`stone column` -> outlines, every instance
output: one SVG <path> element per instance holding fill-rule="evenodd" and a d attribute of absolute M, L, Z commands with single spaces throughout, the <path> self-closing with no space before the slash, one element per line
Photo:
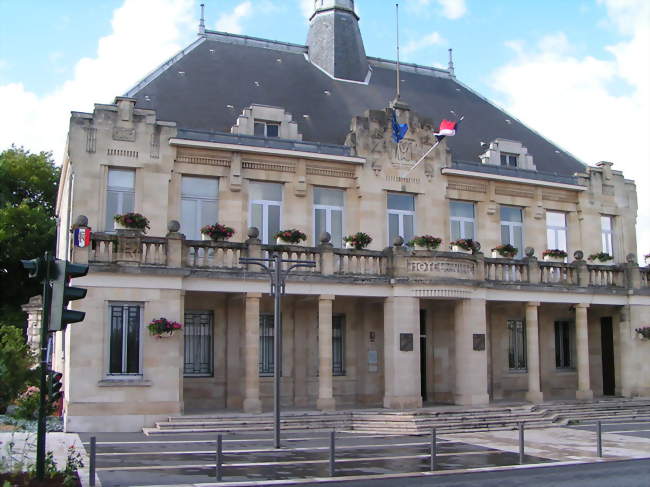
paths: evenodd
<path fill-rule="evenodd" d="M 318 301 L 318 332 L 319 340 L 318 344 L 319 350 L 319 392 L 317 402 L 317 408 L 321 410 L 335 410 L 335 400 L 333 396 L 332 361 L 332 303 L 334 299 L 334 295 L 320 295 Z"/>
<path fill-rule="evenodd" d="M 480 405 L 489 403 L 487 361 L 487 353 L 485 348 L 487 331 L 486 304 L 484 299 L 467 299 L 458 301 L 455 308 L 455 373 L 456 377 L 455 390 L 455 403 L 461 405 Z"/>
<path fill-rule="evenodd" d="M 420 375 L 419 305 L 419 299 L 408 297 L 391 297 L 384 300 L 384 354 L 385 358 L 384 375 L 385 384 L 384 407 L 389 408 L 418 408 L 422 406 Z"/>
<path fill-rule="evenodd" d="M 593 400 L 593 392 L 590 387 L 589 353 L 587 308 L 589 307 L 589 304 L 575 304 L 576 347 L 577 357 L 578 389 L 576 392 L 576 398 L 580 400 Z"/>
<path fill-rule="evenodd" d="M 528 376 L 528 390 L 526 394 L 526 399 L 531 402 L 535 403 L 539 403 L 543 401 L 543 393 L 541 392 L 540 377 L 540 365 L 538 312 L 539 302 L 526 302 L 526 353 Z"/>
<path fill-rule="evenodd" d="M 245 375 L 244 396 L 243 408 L 245 412 L 256 413 L 261 412 L 261 407 L 259 385 L 259 313 L 261 293 L 247 293 L 245 296 L 245 327 L 244 350 Z"/>

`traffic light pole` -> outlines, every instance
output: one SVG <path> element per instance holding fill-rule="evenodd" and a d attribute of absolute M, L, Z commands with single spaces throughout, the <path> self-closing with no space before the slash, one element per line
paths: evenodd
<path fill-rule="evenodd" d="M 38 480 L 43 480 L 45 471 L 46 427 L 46 394 L 47 386 L 46 382 L 47 370 L 48 328 L 49 323 L 51 303 L 51 287 L 50 283 L 52 258 L 51 254 L 48 250 L 44 256 L 43 295 L 43 302 L 40 339 L 40 385 L 37 436 L 36 467 L 36 475 Z"/>

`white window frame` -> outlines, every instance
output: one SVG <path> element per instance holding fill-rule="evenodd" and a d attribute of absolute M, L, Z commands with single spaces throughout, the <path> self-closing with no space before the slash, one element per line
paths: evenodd
<path fill-rule="evenodd" d="M 547 211 L 546 214 L 550 214 L 548 213 L 562 215 L 564 219 L 564 226 L 549 225 L 548 220 L 548 216 L 547 219 L 546 227 L 547 229 L 547 248 L 552 249 L 557 249 L 567 251 L 568 243 L 568 238 L 567 217 L 566 213 L 562 212 L 554 211 Z M 553 237 L 556 242 L 560 241 L 558 237 L 560 232 L 564 232 L 564 240 L 565 244 L 562 249 L 557 245 L 552 245 L 550 241 L 548 241 L 548 233 L 549 229 L 553 233 Z"/>
<path fill-rule="evenodd" d="M 453 240 L 453 232 L 451 223 L 455 221 L 459 222 L 460 230 L 460 239 L 468 239 L 477 240 L 476 210 L 474 202 L 465 201 L 461 200 L 450 200 L 449 204 L 450 224 L 450 236 Z M 474 217 L 471 218 L 462 216 L 451 216 L 451 202 L 459 202 L 468 204 L 472 205 L 472 208 Z M 465 223 L 471 222 L 474 230 L 474 235 L 471 237 L 465 234 Z"/>
<path fill-rule="evenodd" d="M 499 162 L 502 167 L 515 167 L 515 168 L 519 167 L 519 155 L 517 154 L 505 152 L 501 152 L 500 154 L 500 158 Z M 506 164 L 503 164 L 501 160 L 502 156 L 506 158 Z M 510 162 L 511 158 L 514 158 L 515 164 L 511 166 Z"/>
<path fill-rule="evenodd" d="M 264 135 L 262 136 L 266 137 L 279 138 L 280 136 L 281 123 L 280 122 L 276 122 L 263 120 L 255 119 L 253 123 L 253 134 L 255 134 L 255 126 L 256 124 L 260 124 L 264 125 Z M 268 126 L 270 125 L 277 126 L 278 130 L 278 135 L 276 136 L 269 136 L 268 133 Z"/>
<path fill-rule="evenodd" d="M 386 222 L 387 228 L 388 246 L 390 247 L 394 244 L 390 240 L 390 215 L 398 215 L 398 235 L 405 239 L 404 245 L 408 244 L 407 240 L 404 234 L 404 216 L 413 216 L 413 236 L 417 235 L 416 224 L 416 211 L 389 209 L 388 206 L 388 195 L 392 193 L 395 194 L 405 194 L 413 198 L 413 206 L 415 209 L 415 195 L 404 193 L 399 193 L 387 192 L 387 217 Z"/>
<path fill-rule="evenodd" d="M 217 186 L 217 190 L 215 198 L 211 198 L 197 195 L 191 195 L 185 196 L 181 189 L 181 216 L 182 218 L 182 204 L 184 200 L 193 201 L 197 201 L 196 210 L 196 221 L 200 223 L 203 204 L 206 202 L 215 202 L 217 209 L 217 220 L 214 222 L 210 222 L 207 224 L 213 224 L 218 221 L 219 209 L 219 188 L 220 182 L 218 177 L 206 177 L 203 179 L 211 179 L 216 180 Z M 187 174 L 183 174 L 181 177 L 181 187 L 182 189 L 182 178 L 203 178 L 202 176 Z M 198 233 L 200 238 L 200 228 L 203 226 L 199 223 Z M 181 226 L 183 223 L 181 220 Z"/>
<path fill-rule="evenodd" d="M 143 375 L 143 334 L 144 322 L 143 318 L 144 312 L 144 303 L 138 302 L 110 301 L 108 304 L 108 328 L 107 333 L 108 337 L 107 341 L 108 347 L 106 370 L 106 376 L 113 378 L 141 378 Z M 127 338 L 128 330 L 126 325 L 128 322 L 128 313 L 123 312 L 122 325 L 122 372 L 118 373 L 110 373 L 110 353 L 112 326 L 112 308 L 117 306 L 126 307 L 139 307 L 139 315 L 138 352 L 138 373 L 125 373 L 127 356 Z"/>
<path fill-rule="evenodd" d="M 283 215 L 282 206 L 282 201 L 268 200 L 254 200 L 250 199 L 248 208 L 249 216 L 249 227 L 253 226 L 253 214 L 252 209 L 254 204 L 258 204 L 262 206 L 262 228 L 258 229 L 260 233 L 260 239 L 263 244 L 270 244 L 275 243 L 270 241 L 273 235 L 268 235 L 268 208 L 271 206 L 278 206 L 280 211 L 279 226 L 279 230 L 282 230 Z M 284 188 L 282 183 L 271 182 L 268 183 L 277 184 L 281 185 L 281 192 L 284 193 Z M 251 181 L 252 183 L 256 183 L 258 181 Z"/>
<path fill-rule="evenodd" d="M 514 222 L 502 220 L 500 214 L 500 231 L 502 226 L 507 226 L 509 235 L 508 242 L 502 242 L 502 244 L 510 243 L 513 247 L 515 243 L 514 234 L 514 229 L 517 227 L 521 229 L 522 242 L 520 246 L 525 247 L 525 238 L 523 220 L 524 219 L 523 208 L 515 206 L 507 205 L 502 205 L 502 207 L 514 208 L 520 211 L 521 217 L 522 222 Z M 518 248 L 517 251 L 518 252 L 516 257 L 520 257 L 523 253 L 523 248 Z"/>
<path fill-rule="evenodd" d="M 614 225 L 614 218 L 610 215 L 601 215 L 601 244 L 602 252 L 608 253 L 611 256 L 613 256 L 613 247 Z M 603 219 L 608 219 L 609 223 L 609 229 L 605 229 L 603 226 Z"/>
<path fill-rule="evenodd" d="M 320 235 L 317 235 L 316 226 L 316 210 L 325 210 L 325 231 L 332 235 L 331 215 L 332 211 L 341 211 L 341 233 L 343 237 L 345 226 L 345 215 L 344 206 L 339 206 L 318 204 L 314 203 L 312 213 L 312 224 L 314 243 L 315 246 L 319 245 L 320 241 L 319 242 Z M 335 248 L 342 248 L 344 242 L 331 242 Z M 345 202 L 345 190 L 337 188 L 321 188 L 324 189 L 333 189 L 343 191 L 343 198 Z"/>
<path fill-rule="evenodd" d="M 136 170 L 129 168 L 109 167 L 106 176 L 105 208 L 105 212 L 108 213 L 108 196 L 109 191 L 117 193 L 118 199 L 117 215 L 124 214 L 124 193 L 133 193 L 134 209 L 130 211 L 135 211 L 135 198 L 136 176 Z M 110 172 L 113 171 L 133 172 L 133 187 L 131 188 L 115 186 L 109 186 Z M 105 232 L 110 232 L 114 231 L 114 227 L 112 223 L 114 215 L 111 216 L 110 223 L 108 214 L 105 214 L 105 226 L 106 224 Z"/>

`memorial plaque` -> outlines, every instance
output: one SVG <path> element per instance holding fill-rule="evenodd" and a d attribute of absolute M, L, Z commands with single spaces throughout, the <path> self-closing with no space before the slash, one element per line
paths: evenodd
<path fill-rule="evenodd" d="M 400 351 L 413 351 L 413 334 L 411 333 L 400 333 Z"/>
<path fill-rule="evenodd" d="M 473 350 L 476 351 L 484 351 L 485 349 L 485 334 L 473 334 Z"/>
<path fill-rule="evenodd" d="M 430 277 L 428 278 L 442 277 L 460 279 L 475 279 L 475 274 L 476 264 L 472 261 L 468 259 L 458 260 L 460 259 L 408 259 L 407 266 L 408 273 L 420 277 Z"/>

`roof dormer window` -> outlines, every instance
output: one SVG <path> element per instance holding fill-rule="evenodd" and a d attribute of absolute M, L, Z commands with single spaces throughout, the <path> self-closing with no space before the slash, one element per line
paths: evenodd
<path fill-rule="evenodd" d="M 502 152 L 500 155 L 500 164 L 501 166 L 512 167 L 518 167 L 518 156 L 517 154 L 513 154 L 505 153 Z"/>
<path fill-rule="evenodd" d="M 279 137 L 280 124 L 275 122 L 270 122 L 258 120 L 255 120 L 254 125 L 254 135 L 258 136 L 269 137 Z"/>

